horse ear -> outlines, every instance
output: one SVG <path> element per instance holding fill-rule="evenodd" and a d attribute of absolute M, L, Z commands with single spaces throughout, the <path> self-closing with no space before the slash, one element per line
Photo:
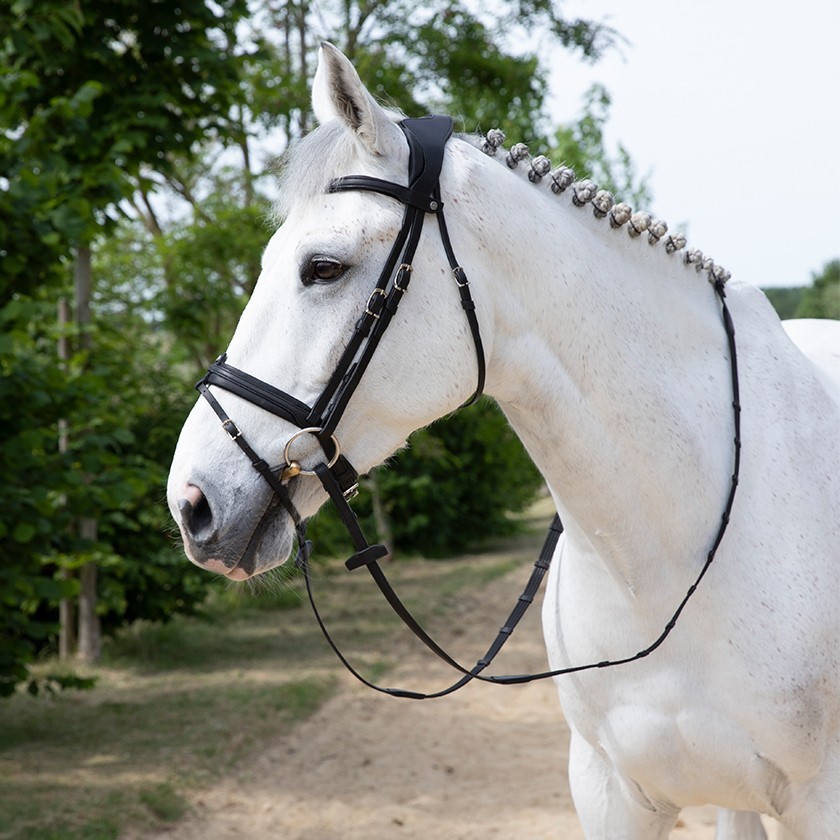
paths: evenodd
<path fill-rule="evenodd" d="M 369 151 L 378 154 L 386 154 L 386 141 L 395 127 L 387 112 L 379 106 L 363 84 L 351 62 L 334 46 L 328 42 L 322 42 L 319 54 L 319 61 L 313 85 L 312 96 L 313 109 L 320 125 L 334 118 L 341 119 L 359 138 Z"/>

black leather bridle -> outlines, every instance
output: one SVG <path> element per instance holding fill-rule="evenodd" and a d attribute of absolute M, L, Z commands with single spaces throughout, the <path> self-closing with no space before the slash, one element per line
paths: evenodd
<path fill-rule="evenodd" d="M 651 646 L 625 658 L 524 675 L 486 676 L 482 674 L 501 649 L 535 597 L 564 528 L 556 514 L 526 587 L 486 653 L 471 669 L 460 664 L 428 636 L 391 587 L 378 561 L 390 554 L 384 544 L 369 544 L 348 502 L 358 490 L 358 473 L 341 452 L 335 430 L 381 339 L 408 290 L 412 274 L 412 263 L 427 214 L 436 215 L 440 235 L 474 342 L 477 365 L 477 387 L 462 407 L 472 404 L 482 395 L 485 379 L 485 355 L 468 279 L 454 254 L 445 222 L 439 182 L 445 148 L 452 132 L 452 119 L 444 116 L 405 119 L 399 124 L 410 147 L 408 186 L 365 176 L 347 176 L 331 181 L 328 192 L 364 190 L 394 198 L 405 206 L 402 224 L 378 280 L 333 373 L 313 406 L 227 363 L 223 353 L 195 386 L 217 414 L 226 433 L 241 449 L 268 484 L 294 523 L 298 545 L 295 563 L 302 569 L 311 605 L 322 632 L 339 659 L 359 681 L 378 691 L 402 698 L 425 699 L 448 695 L 475 679 L 501 684 L 513 684 L 632 662 L 651 654 L 666 638 L 712 561 L 728 524 L 738 480 L 740 461 L 740 408 L 734 328 L 725 302 L 724 283 L 712 282 L 720 300 L 730 351 L 735 427 L 735 461 L 730 492 L 716 538 L 701 571 L 658 639 Z M 448 687 L 428 694 L 376 685 L 361 675 L 342 654 L 328 632 L 314 600 L 309 562 L 312 546 L 306 535 L 306 525 L 292 501 L 285 483 L 300 475 L 316 475 L 332 500 L 356 550 L 345 564 L 351 570 L 365 566 L 398 616 L 431 651 L 463 676 Z M 255 452 L 211 391 L 210 386 L 221 388 L 293 424 L 299 429 L 284 445 L 284 463 L 272 467 Z M 291 444 L 305 433 L 316 437 L 325 459 L 308 472 L 291 458 Z"/>
<path fill-rule="evenodd" d="M 427 214 L 436 214 L 443 244 L 474 342 L 477 366 L 477 389 L 464 405 L 473 404 L 483 392 L 485 377 L 485 359 L 478 322 L 467 278 L 454 255 L 445 222 L 439 184 L 445 146 L 453 130 L 450 117 L 431 116 L 419 119 L 407 119 L 400 123 L 409 145 L 409 177 L 407 187 L 368 176 L 353 176 L 332 180 L 329 192 L 364 190 L 390 196 L 405 205 L 401 227 L 374 289 L 330 378 L 313 407 L 227 363 L 225 354 L 217 359 L 196 387 L 217 413 L 226 431 L 251 459 L 254 467 L 263 475 L 294 522 L 301 537 L 303 525 L 283 482 L 299 474 L 316 474 L 344 518 L 349 510 L 345 503 L 357 492 L 358 473 L 341 452 L 335 432 L 344 412 L 410 285 L 413 261 Z M 209 386 L 220 387 L 292 423 L 300 430 L 287 442 L 284 452 L 286 463 L 276 470 L 256 455 L 211 392 Z M 316 437 L 327 460 L 312 471 L 303 471 L 290 456 L 292 442 L 306 432 Z M 385 546 L 369 544 L 362 538 L 353 541 L 364 543 L 348 561 L 351 569 L 389 554 Z M 345 522 L 353 536 L 357 526 L 348 524 L 354 517 Z"/>

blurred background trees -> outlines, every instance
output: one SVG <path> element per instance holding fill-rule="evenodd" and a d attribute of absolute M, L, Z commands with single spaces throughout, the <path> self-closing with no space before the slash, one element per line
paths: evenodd
<path fill-rule="evenodd" d="M 319 41 L 327 37 L 350 56 L 374 94 L 412 114 L 445 110 L 465 132 L 501 127 L 513 141 L 522 140 L 591 173 L 637 203 L 648 196 L 625 150 L 607 151 L 602 130 L 610 109 L 608 92 L 593 88 L 575 125 L 553 126 L 546 112 L 547 68 L 540 50 L 566 48 L 590 62 L 614 46 L 618 34 L 598 23 L 564 18 L 553 0 L 503 0 L 489 13 L 457 0 L 434 0 L 422 8 L 397 0 L 310 3 L 306 0 L 10 0 L 0 6 L 0 464 L 0 696 L 27 679 L 27 664 L 45 650 L 96 658 L 99 634 L 140 618 L 159 620 L 198 609 L 213 578 L 188 564 L 173 540 L 163 499 L 166 471 L 180 427 L 195 397 L 190 385 L 225 346 L 258 275 L 261 251 L 271 232 L 274 159 L 313 126 L 308 101 Z M 488 403 L 424 429 L 368 486 L 358 502 L 360 515 L 389 530 L 400 551 L 445 555 L 511 529 L 513 518 L 539 489 L 539 476 L 494 405 Z M 836 302 L 837 264 L 815 297 L 818 308 Z M 328 513 L 314 527 L 322 548 L 333 541 Z"/>
<path fill-rule="evenodd" d="M 840 320 L 840 260 L 832 260 L 825 264 L 820 272 L 813 273 L 810 286 L 797 286 L 770 288 L 764 290 L 781 319 L 798 318 L 827 318 Z"/>
<path fill-rule="evenodd" d="M 68 3 L 61 0 L 17 0 L 0 8 L 0 243 L 2 406 L 2 496 L 0 590 L 0 694 L 8 694 L 26 675 L 26 662 L 51 642 L 61 610 L 61 650 L 92 660 L 98 656 L 101 623 L 125 621 L 127 602 L 163 614 L 192 606 L 201 589 L 183 585 L 184 577 L 161 538 L 165 520 L 159 501 L 170 435 L 174 430 L 170 361 L 162 351 L 166 339 L 149 329 L 144 312 L 106 311 L 97 306 L 97 293 L 111 278 L 93 275 L 92 257 L 118 230 L 136 190 L 146 190 L 151 171 L 169 177 L 175 160 L 197 157 L 205 140 L 219 134 L 219 117 L 232 109 L 238 89 L 237 63 L 225 48 L 245 10 L 244 0 L 192 1 L 177 4 L 132 2 Z M 153 585 L 161 564 L 170 567 L 167 579 Z M 161 416 L 171 426 L 159 438 Z"/>

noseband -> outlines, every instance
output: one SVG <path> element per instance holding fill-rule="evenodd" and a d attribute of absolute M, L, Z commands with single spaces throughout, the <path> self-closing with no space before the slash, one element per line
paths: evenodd
<path fill-rule="evenodd" d="M 302 569 L 312 609 L 324 636 L 340 660 L 359 681 L 378 691 L 402 698 L 425 699 L 448 695 L 475 679 L 501 684 L 514 684 L 628 663 L 646 657 L 663 643 L 712 562 L 728 524 L 738 482 L 740 459 L 740 405 L 734 327 L 725 301 L 724 284 L 719 280 L 712 282 L 720 301 L 730 352 L 735 430 L 735 461 L 728 499 L 715 540 L 697 577 L 663 631 L 652 644 L 632 656 L 534 674 L 485 677 L 482 673 L 501 649 L 535 597 L 564 528 L 556 514 L 525 589 L 485 655 L 471 669 L 461 665 L 429 637 L 396 594 L 377 562 L 390 553 L 383 544 L 369 544 L 348 502 L 358 491 L 358 473 L 341 451 L 336 430 L 346 408 L 408 288 L 412 275 L 412 264 L 427 213 L 436 215 L 440 235 L 474 342 L 477 365 L 477 387 L 462 407 L 472 404 L 482 395 L 485 379 L 485 359 L 477 318 L 466 274 L 454 255 L 445 221 L 439 183 L 445 147 L 452 133 L 451 117 L 429 116 L 418 119 L 405 119 L 399 124 L 410 147 L 408 186 L 365 176 L 346 176 L 330 182 L 329 193 L 363 190 L 391 197 L 404 205 L 403 221 L 385 265 L 333 373 L 313 406 L 227 363 L 223 353 L 195 386 L 220 419 L 223 429 L 250 460 L 294 522 L 298 545 L 295 563 Z M 314 602 L 309 563 L 312 545 L 306 537 L 306 524 L 292 502 L 286 483 L 301 475 L 317 476 L 336 507 L 356 551 L 345 563 L 349 570 L 366 567 L 386 599 L 405 624 L 434 654 L 463 675 L 447 688 L 427 694 L 376 685 L 357 672 L 334 643 Z M 211 385 L 223 389 L 287 421 L 299 428 L 284 445 L 282 465 L 272 467 L 254 451 L 211 391 Z M 325 459 L 307 471 L 291 456 L 295 442 L 308 433 L 319 442 Z"/>

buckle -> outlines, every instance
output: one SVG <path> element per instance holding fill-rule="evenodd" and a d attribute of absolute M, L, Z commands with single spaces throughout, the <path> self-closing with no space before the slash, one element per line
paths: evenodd
<path fill-rule="evenodd" d="M 397 274 L 394 281 L 394 288 L 401 293 L 405 294 L 408 290 L 408 283 L 410 279 L 411 272 L 413 271 L 412 265 L 404 263 L 399 266 Z M 400 279 L 405 276 L 407 277 L 404 287 L 400 285 Z"/>
<path fill-rule="evenodd" d="M 452 269 L 458 287 L 461 288 L 465 287 L 469 285 L 469 281 L 462 267 L 461 266 L 457 266 Z"/>
<path fill-rule="evenodd" d="M 236 425 L 229 417 L 220 422 L 223 428 L 230 438 L 231 440 L 235 441 L 240 437 L 242 433 Z"/>
<path fill-rule="evenodd" d="M 386 296 L 386 292 L 382 289 L 377 287 L 371 293 L 365 309 L 365 314 L 369 315 L 378 320 L 382 309 L 384 305 L 384 300 Z M 381 297 L 377 308 L 374 302 L 377 298 L 378 294 Z M 371 308 L 375 306 L 375 310 Z"/>
<path fill-rule="evenodd" d="M 346 501 L 350 501 L 356 497 L 359 493 L 359 483 L 357 482 L 341 493 Z"/>

